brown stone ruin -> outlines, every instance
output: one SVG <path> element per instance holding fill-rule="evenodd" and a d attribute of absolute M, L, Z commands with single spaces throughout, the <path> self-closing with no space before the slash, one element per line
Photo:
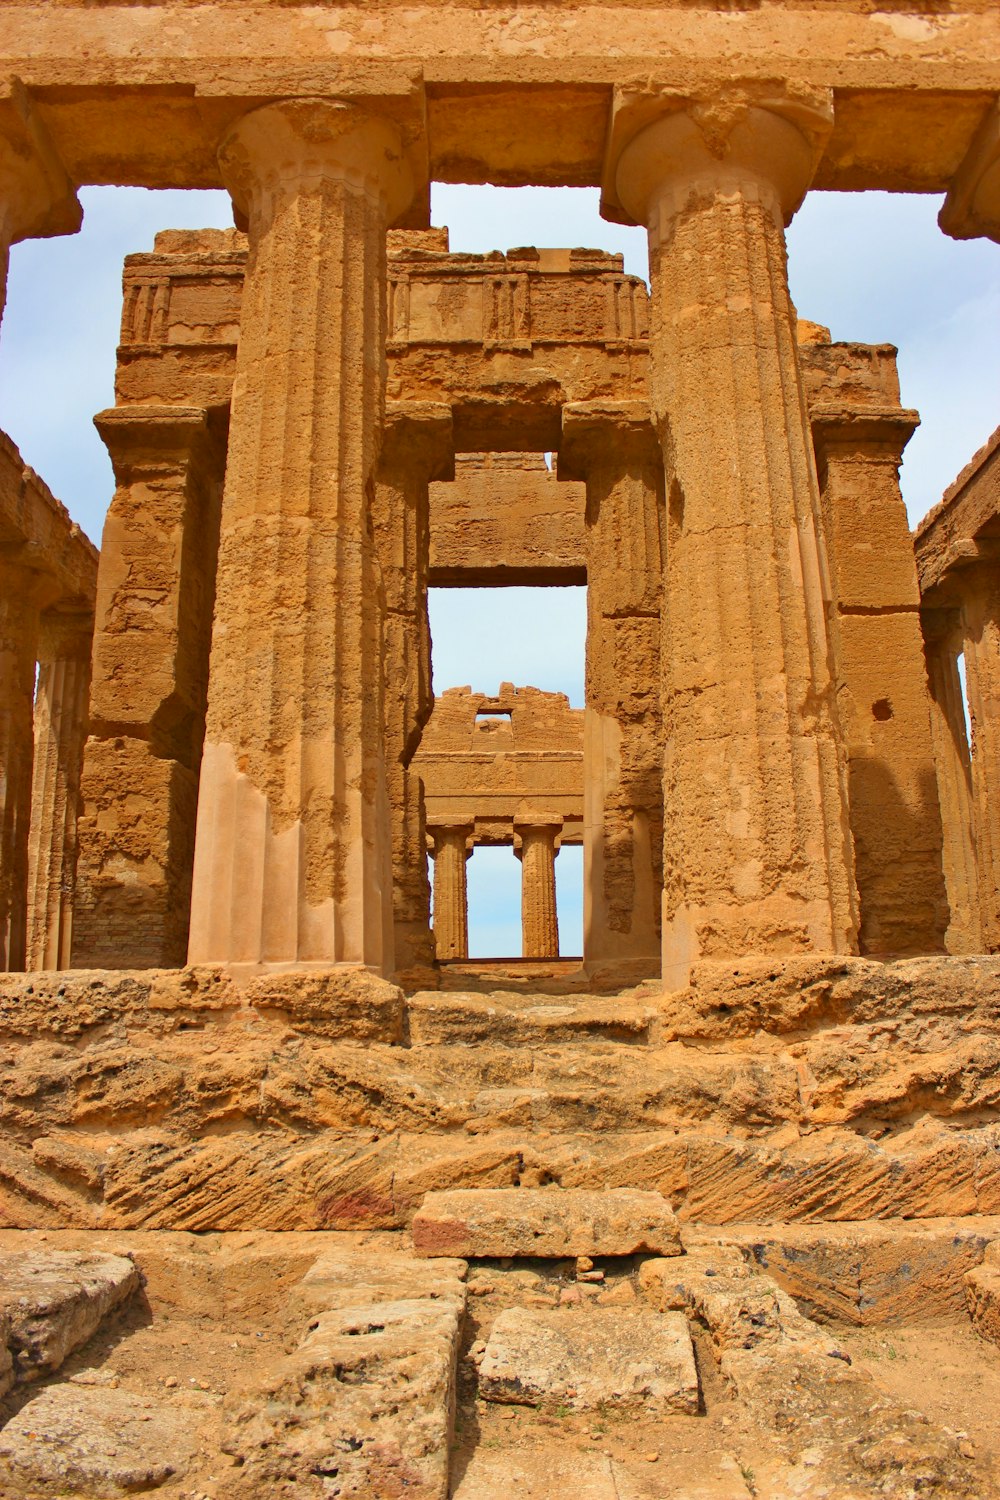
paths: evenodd
<path fill-rule="evenodd" d="M 721 1500 L 1000 1495 L 995 1395 L 1000 1338 L 1000 668 L 1000 428 L 911 536 L 898 471 L 915 425 L 891 345 L 838 342 L 791 306 L 783 232 L 809 190 L 942 192 L 944 232 L 1000 240 L 1000 20 L 984 0 L 871 7 L 860 0 L 583 6 L 353 5 L 10 0 L 0 30 L 0 246 L 79 229 L 78 188 L 95 183 L 227 188 L 236 229 L 169 230 L 125 261 L 114 405 L 95 417 L 115 474 L 100 556 L 7 437 L 0 437 L 0 968 L 0 1497 L 347 1500 L 556 1500 Z M 435 682 L 429 589 L 587 586 L 584 706 L 525 682 Z M 429 183 L 600 187 L 603 217 L 648 229 L 650 288 L 609 252 L 580 248 L 458 253 L 429 221 Z M 485 845 L 520 861 L 522 953 L 470 959 L 467 860 Z M 560 848 L 583 848 L 583 954 L 564 952 L 556 904 Z"/>

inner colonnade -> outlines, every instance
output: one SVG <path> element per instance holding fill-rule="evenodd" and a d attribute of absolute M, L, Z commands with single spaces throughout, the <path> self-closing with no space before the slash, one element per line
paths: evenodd
<path fill-rule="evenodd" d="M 821 328 L 798 322 L 788 291 L 783 230 L 810 186 L 946 189 L 943 227 L 957 236 L 996 232 L 995 96 L 955 75 L 953 108 L 934 153 L 899 127 L 892 60 L 841 91 L 818 41 L 808 68 L 779 85 L 755 61 L 713 83 L 706 53 L 654 85 L 565 78 L 561 127 L 541 76 L 461 90 L 349 67 L 327 96 L 282 85 L 273 99 L 247 78 L 162 107 L 175 132 L 170 181 L 228 187 L 242 232 L 168 233 L 128 264 L 115 407 L 98 417 L 117 475 L 97 584 L 89 733 L 83 764 L 73 967 L 365 965 L 385 974 L 419 973 L 434 962 L 426 865 L 428 830 L 452 890 L 459 884 L 460 834 L 478 815 L 433 825 L 417 764 L 433 709 L 426 599 L 436 568 L 453 580 L 500 568 L 507 581 L 587 581 L 587 683 L 578 832 L 585 849 L 585 960 L 681 986 L 700 957 L 966 951 L 984 940 L 958 895 L 960 852 L 943 833 L 915 560 L 898 489 L 898 462 L 917 415 L 902 408 L 891 348 L 831 344 Z M 163 181 L 163 129 L 132 125 L 144 84 L 124 82 L 93 125 L 72 114 L 73 83 L 46 98 L 30 77 L 61 66 L 42 41 L 0 113 L 3 242 L 75 228 L 75 186 L 91 180 Z M 455 257 L 425 219 L 430 176 L 483 181 L 602 182 L 604 215 L 648 227 L 651 294 L 611 256 L 579 251 Z M 537 527 L 500 508 L 493 538 L 451 519 L 451 554 L 438 542 L 464 455 L 553 453 L 562 500 Z M 510 810 L 511 836 L 532 879 L 531 942 L 551 944 L 550 873 L 565 812 L 527 795 Z"/>

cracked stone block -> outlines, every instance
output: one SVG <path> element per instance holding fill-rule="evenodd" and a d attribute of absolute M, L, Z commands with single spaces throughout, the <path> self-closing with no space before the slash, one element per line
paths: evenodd
<path fill-rule="evenodd" d="M 0 1312 L 9 1322 L 8 1344 L 13 1360 L 16 1380 L 31 1381 L 56 1371 L 71 1351 L 87 1341 L 109 1313 L 140 1287 L 140 1275 L 134 1263 L 124 1256 L 70 1251 L 0 1251 Z"/>
<path fill-rule="evenodd" d="M 0 1495 L 93 1497 L 98 1500 L 158 1487 L 171 1479 L 183 1475 L 194 1454 L 197 1440 L 191 1430 L 191 1412 L 182 1407 L 171 1408 L 120 1390 L 59 1384 L 41 1389 L 0 1431 Z"/>
<path fill-rule="evenodd" d="M 413 1243 L 418 1254 L 428 1257 L 448 1256 L 487 1257 L 520 1256 L 550 1258 L 577 1256 L 625 1256 L 642 1252 L 668 1256 L 682 1253 L 677 1224 L 671 1207 L 659 1193 L 629 1189 L 592 1190 L 548 1188 L 531 1188 L 458 1190 L 428 1193 L 412 1222 Z"/>
<path fill-rule="evenodd" d="M 299 1283 L 298 1290 L 304 1301 L 313 1306 L 329 1309 L 354 1306 L 361 1303 L 464 1296 L 463 1285 L 468 1268 L 465 1261 L 440 1259 L 431 1264 L 403 1256 L 373 1255 L 364 1251 L 352 1252 L 335 1248 L 319 1258 Z"/>
<path fill-rule="evenodd" d="M 501 1313 L 494 1324 L 479 1370 L 479 1393 L 488 1400 L 516 1404 L 557 1403 L 576 1410 L 592 1410 L 603 1404 L 658 1413 L 695 1414 L 699 1407 L 699 1386 L 690 1334 L 684 1314 L 620 1309 L 548 1310 L 512 1308 Z"/>
<path fill-rule="evenodd" d="M 238 1458 L 239 1472 L 231 1480 L 231 1500 L 256 1500 L 261 1494 L 336 1495 L 342 1500 L 371 1500 L 405 1495 L 410 1500 L 444 1500 L 448 1493 L 449 1451 L 453 1428 L 457 1350 L 466 1294 L 459 1282 L 459 1293 L 341 1307 L 316 1314 L 300 1347 L 279 1364 L 265 1390 L 249 1391 L 230 1407 L 231 1419 L 223 1450 Z"/>

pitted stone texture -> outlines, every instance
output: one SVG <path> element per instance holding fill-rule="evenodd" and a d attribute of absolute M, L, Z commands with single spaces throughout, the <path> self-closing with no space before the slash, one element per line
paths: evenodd
<path fill-rule="evenodd" d="M 122 1495 L 155 1488 L 183 1474 L 196 1449 L 190 1411 L 182 1407 L 173 1409 L 116 1389 L 85 1387 L 75 1384 L 44 1388 L 11 1419 L 0 1433 L 0 1492 L 6 1496 L 55 1497 L 92 1497 L 96 1500 L 115 1500 Z"/>
<path fill-rule="evenodd" d="M 90 1338 L 107 1314 L 130 1296 L 140 1285 L 139 1273 L 132 1260 L 121 1256 L 70 1251 L 26 1252 L 7 1251 L 0 1254 L 0 1309 L 9 1321 L 9 1343 L 18 1380 L 33 1380 L 57 1371 L 69 1353 Z"/>
<path fill-rule="evenodd" d="M 424 1256 L 464 1255 L 469 1257 L 522 1256 L 557 1258 L 568 1256 L 623 1256 L 641 1252 L 671 1255 L 681 1253 L 677 1225 L 669 1204 L 657 1193 L 620 1189 L 598 1192 L 545 1189 L 463 1190 L 428 1194 L 412 1222 L 414 1248 Z"/>
<path fill-rule="evenodd" d="M 965 1288 L 970 1318 L 977 1332 L 984 1338 L 1000 1346 L 1000 1240 L 987 1250 L 983 1263 L 968 1273 L 965 1278 Z"/>
<path fill-rule="evenodd" d="M 448 1455 L 452 1432 L 457 1348 L 464 1306 L 464 1287 L 433 1300 L 424 1297 L 354 1304 L 318 1314 L 300 1348 L 280 1362 L 265 1390 L 256 1389 L 231 1403 L 233 1421 L 223 1447 L 241 1464 L 230 1490 L 234 1500 L 255 1500 L 263 1494 L 294 1494 L 298 1499 L 383 1500 L 445 1500 L 448 1490 Z"/>
<path fill-rule="evenodd" d="M 605 1404 L 615 1408 L 640 1408 L 646 1412 L 693 1414 L 698 1411 L 698 1382 L 687 1319 L 681 1313 L 661 1314 L 644 1309 L 588 1308 L 578 1310 L 508 1309 L 497 1318 L 479 1369 L 479 1390 L 487 1400 L 517 1404 L 554 1402 L 579 1410 L 593 1410 Z"/>

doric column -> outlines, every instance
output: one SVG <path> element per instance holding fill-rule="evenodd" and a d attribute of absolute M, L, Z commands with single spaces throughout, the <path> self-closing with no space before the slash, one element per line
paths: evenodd
<path fill-rule="evenodd" d="M 536 815 L 514 820 L 515 851 L 522 865 L 522 954 L 524 958 L 541 959 L 558 958 L 559 944 L 555 873 L 555 861 L 563 820 Z"/>
<path fill-rule="evenodd" d="M 587 627 L 584 744 L 584 957 L 586 964 L 627 963 L 647 974 L 659 971 L 663 833 L 662 748 L 660 701 L 660 604 L 662 585 L 660 523 L 663 506 L 663 462 L 649 408 L 639 402 L 592 402 L 563 407 L 559 477 L 584 480 L 587 487 Z"/>
<path fill-rule="evenodd" d="M 783 228 L 809 183 L 830 118 L 829 101 L 751 104 L 744 94 L 685 108 L 665 100 L 660 117 L 639 116 L 632 138 L 621 121 L 612 175 L 618 201 L 629 215 L 649 228 L 652 292 L 650 343 L 652 396 L 665 456 L 667 515 L 663 640 L 665 775 L 663 970 L 665 988 L 683 987 L 697 957 L 852 951 L 856 945 L 855 899 L 843 759 L 835 708 L 827 613 L 829 600 L 814 460 L 797 360 L 795 318 L 789 296 Z"/>
<path fill-rule="evenodd" d="M 26 936 L 28 857 L 33 753 L 33 711 L 40 607 L 47 601 L 38 591 L 45 583 L 15 556 L 0 556 L 0 970 L 24 970 L 26 957 Z"/>
<path fill-rule="evenodd" d="M 1000 567 L 996 562 L 965 569 L 962 574 L 964 653 L 971 737 L 971 756 L 982 944 L 986 952 L 1000 952 Z"/>
<path fill-rule="evenodd" d="M 431 840 L 434 865 L 434 921 L 433 932 L 436 954 L 439 960 L 468 958 L 468 921 L 466 863 L 472 851 L 472 825 L 441 825 L 427 831 Z"/>
<path fill-rule="evenodd" d="M 966 724 L 965 697 L 957 663 L 964 647 L 958 610 L 929 608 L 921 611 L 932 713 L 931 717 L 938 791 L 943 833 L 943 864 L 949 911 L 946 947 L 951 953 L 979 953 L 983 949 L 976 850 L 971 763 Z"/>
<path fill-rule="evenodd" d="M 5 304 L 9 251 L 12 244 L 23 239 L 74 233 L 80 229 L 82 212 L 73 188 L 23 85 L 17 80 L 3 80 L 0 84 L 0 320 Z"/>
<path fill-rule="evenodd" d="M 38 673 L 34 707 L 34 752 L 28 870 L 28 933 L 26 966 L 29 970 L 60 969 L 70 967 L 81 765 L 86 734 L 94 613 L 51 609 L 41 617 L 38 644 Z"/>
<path fill-rule="evenodd" d="M 116 488 L 104 529 L 98 579 L 89 731 L 83 769 L 73 953 L 74 967 L 175 967 L 186 962 L 198 778 L 204 732 L 225 447 L 225 429 L 198 407 L 113 407 L 95 419 L 115 468 Z"/>
<path fill-rule="evenodd" d="M 847 754 L 849 799 L 859 903 L 861 953 L 873 954 L 941 952 L 948 918 L 942 861 L 942 835 L 931 728 L 931 708 L 920 623 L 916 563 L 898 478 L 903 449 L 919 420 L 916 413 L 893 407 L 882 409 L 826 405 L 811 407 L 834 603 L 833 632 L 839 710 Z"/>
<path fill-rule="evenodd" d="M 383 606 L 370 509 L 383 404 L 386 227 L 413 198 L 413 180 L 396 127 L 345 102 L 303 99 L 257 109 L 234 125 L 219 151 L 223 177 L 249 222 L 250 252 L 242 308 L 220 546 L 205 748 L 201 775 L 189 954 L 191 961 L 243 964 L 364 963 L 386 971 L 392 967 L 391 843 L 383 748 Z"/>
<path fill-rule="evenodd" d="M 453 477 L 454 455 L 450 406 L 438 403 L 391 403 L 387 406 L 373 505 L 375 541 L 385 592 L 385 660 L 391 665 L 385 681 L 385 743 L 392 840 L 395 969 L 400 978 L 416 982 L 433 960 L 423 786 L 411 763 L 433 706 L 427 601 L 429 481 Z"/>

